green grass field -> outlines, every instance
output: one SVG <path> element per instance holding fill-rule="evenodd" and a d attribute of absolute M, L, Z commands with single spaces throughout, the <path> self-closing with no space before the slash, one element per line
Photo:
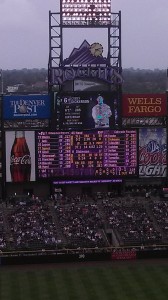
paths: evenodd
<path fill-rule="evenodd" d="M 143 262 L 125 262 L 105 264 L 91 265 L 90 264 L 85 266 L 79 264 L 66 266 L 48 268 L 40 266 L 41 267 L 36 266 L 31 268 L 23 267 L 19 268 L 11 267 L 4 267 L 0 269 L 0 300 L 74 300 L 105 300 L 109 299 L 120 300 L 157 300 L 168 300 L 168 262 L 164 263 L 162 260 L 161 263 L 153 261 L 145 263 Z"/>

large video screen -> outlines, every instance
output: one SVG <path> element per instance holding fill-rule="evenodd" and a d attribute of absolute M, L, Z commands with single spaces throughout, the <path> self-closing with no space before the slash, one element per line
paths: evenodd
<path fill-rule="evenodd" d="M 56 106 L 57 110 L 56 119 L 57 119 L 56 126 L 57 130 L 77 130 L 106 129 L 117 129 L 119 125 L 120 119 L 119 103 L 119 99 L 116 92 L 104 92 L 100 93 L 96 92 L 75 92 L 69 93 L 60 94 L 56 96 Z"/>
<path fill-rule="evenodd" d="M 49 178 L 56 177 L 66 179 L 75 178 L 79 179 L 90 178 L 104 178 L 132 176 L 137 176 L 137 135 L 135 130 L 128 130 L 116 131 L 114 130 L 98 131 L 93 130 L 93 131 L 78 131 L 67 132 L 63 131 L 57 132 L 37 132 L 36 140 L 37 144 L 37 162 L 38 178 Z"/>

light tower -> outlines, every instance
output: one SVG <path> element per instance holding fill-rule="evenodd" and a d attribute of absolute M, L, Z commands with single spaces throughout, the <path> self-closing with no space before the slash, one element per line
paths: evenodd
<path fill-rule="evenodd" d="M 49 61 L 48 68 L 49 90 L 52 91 L 54 86 L 59 86 L 58 89 L 60 90 L 62 84 L 60 78 L 62 75 L 63 69 L 60 67 L 64 65 L 63 52 L 63 39 L 64 29 L 87 28 L 93 31 L 96 27 L 100 29 L 107 28 L 108 51 L 106 65 L 110 74 L 112 82 L 116 84 L 116 85 L 122 81 L 121 76 L 122 69 L 121 62 L 121 12 L 115 13 L 111 13 L 111 0 L 60 0 L 60 12 L 49 12 Z M 97 63 L 95 67 L 98 67 Z"/>
<path fill-rule="evenodd" d="M 111 0 L 103 0 L 105 1 L 99 0 L 101 1 L 89 0 L 85 1 L 81 0 L 77 0 L 77 1 L 73 0 L 71 1 L 63 0 L 62 3 L 62 17 L 63 25 L 83 25 L 106 25 L 110 24 L 111 20 Z"/>

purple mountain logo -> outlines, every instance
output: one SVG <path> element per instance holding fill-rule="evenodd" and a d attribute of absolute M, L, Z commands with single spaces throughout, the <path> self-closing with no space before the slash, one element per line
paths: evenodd
<path fill-rule="evenodd" d="M 64 60 L 63 61 L 62 66 L 70 66 L 76 65 L 74 66 L 85 65 L 108 65 L 108 61 L 107 58 L 102 56 L 103 55 L 97 56 L 92 55 L 90 49 L 91 46 L 85 39 L 80 46 L 79 48 L 74 48 L 69 57 Z"/>

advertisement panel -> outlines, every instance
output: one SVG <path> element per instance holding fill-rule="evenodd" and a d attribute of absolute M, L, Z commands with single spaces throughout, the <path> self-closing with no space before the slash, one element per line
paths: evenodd
<path fill-rule="evenodd" d="M 134 127 L 136 128 L 152 126 L 155 127 L 161 126 L 159 127 L 165 127 L 167 123 L 167 118 L 166 116 L 164 117 L 131 117 L 127 118 L 127 117 L 122 118 L 122 126 L 127 128 L 129 127 L 133 128 Z"/>
<path fill-rule="evenodd" d="M 4 96 L 3 101 L 3 116 L 4 120 L 21 119 L 41 119 L 50 118 L 51 113 L 51 109 L 50 107 L 51 103 L 49 95 L 42 95 L 38 94 L 40 95 L 8 95 Z"/>
<path fill-rule="evenodd" d="M 56 112 L 57 119 L 56 130 L 74 130 L 95 129 L 100 128 L 98 129 L 118 128 L 120 121 L 120 109 L 119 111 L 120 104 L 120 100 L 116 92 L 78 92 L 74 93 L 64 93 L 57 95 L 56 99 L 57 113 Z"/>
<path fill-rule="evenodd" d="M 42 128 L 49 128 L 50 122 L 50 120 L 48 119 L 21 119 L 17 120 L 13 119 L 14 120 L 4 120 L 3 125 L 4 129 L 15 130 L 15 129 L 18 130 L 38 130 Z"/>
<path fill-rule="evenodd" d="M 166 116 L 167 112 L 166 96 L 166 92 L 165 94 L 124 94 L 122 97 L 122 116 L 125 117 L 159 117 Z"/>
<path fill-rule="evenodd" d="M 167 167 L 166 168 L 167 162 L 166 154 L 167 148 L 166 128 L 140 128 L 139 131 L 139 176 L 142 177 L 166 177 Z"/>
<path fill-rule="evenodd" d="M 33 131 L 8 131 L 5 133 L 6 141 L 6 181 L 9 182 L 24 182 L 35 181 L 35 132 Z"/>
<path fill-rule="evenodd" d="M 85 79 L 78 79 L 74 80 L 74 91 L 104 91 L 109 90 L 108 87 L 109 86 L 100 80 L 96 80 L 95 82 L 95 78 L 91 79 L 91 78 L 87 80 Z"/>

